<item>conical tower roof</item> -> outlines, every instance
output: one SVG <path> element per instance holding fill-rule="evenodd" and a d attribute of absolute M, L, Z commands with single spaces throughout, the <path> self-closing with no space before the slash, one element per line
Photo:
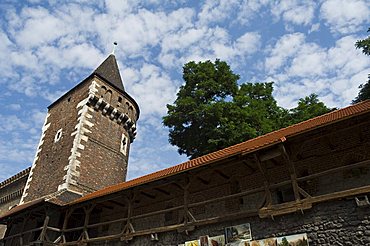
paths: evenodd
<path fill-rule="evenodd" d="M 93 74 L 97 75 L 105 80 L 109 83 L 111 84 L 118 89 L 124 91 L 124 88 L 122 80 L 119 71 L 116 59 L 114 55 L 110 54 L 100 65 L 93 73 Z"/>

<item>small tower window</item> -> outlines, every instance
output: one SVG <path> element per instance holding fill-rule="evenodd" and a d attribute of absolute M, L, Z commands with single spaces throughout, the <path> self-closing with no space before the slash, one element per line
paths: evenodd
<path fill-rule="evenodd" d="M 59 129 L 56 134 L 54 140 L 54 142 L 57 142 L 61 139 L 62 135 L 62 129 Z"/>
<path fill-rule="evenodd" d="M 118 97 L 118 102 L 121 103 L 122 101 L 122 97 Z"/>
<path fill-rule="evenodd" d="M 120 152 L 123 153 L 125 156 L 127 153 L 127 149 L 128 139 L 123 133 L 122 136 L 121 141 Z"/>

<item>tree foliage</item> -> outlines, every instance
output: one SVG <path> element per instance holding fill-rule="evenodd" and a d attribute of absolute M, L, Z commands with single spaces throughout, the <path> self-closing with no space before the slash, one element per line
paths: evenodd
<path fill-rule="evenodd" d="M 368 38 L 362 40 L 358 40 L 355 44 L 356 48 L 358 49 L 362 49 L 362 52 L 366 55 L 370 55 L 370 36 L 366 37 Z M 370 32 L 370 28 L 369 28 L 367 32 Z"/>
<path fill-rule="evenodd" d="M 290 110 L 290 112 L 288 118 L 288 124 L 295 124 L 326 113 L 330 111 L 331 111 L 331 109 L 327 107 L 326 107 L 324 103 L 319 101 L 318 96 L 315 94 L 310 94 L 310 95 L 303 98 L 299 99 L 298 104 L 298 106 Z"/>
<path fill-rule="evenodd" d="M 289 246 L 289 243 L 287 239 L 285 238 L 287 237 L 283 237 L 282 242 L 278 245 L 281 246 Z"/>
<path fill-rule="evenodd" d="M 357 96 L 352 102 L 353 104 L 356 103 L 363 101 L 367 99 L 370 99 L 370 75 L 369 73 L 368 78 L 369 79 L 366 84 L 361 84 L 359 87 L 360 90 Z M 358 48 L 363 50 L 361 51 L 366 55 L 370 56 L 370 37 L 369 35 L 366 39 L 362 40 L 358 40 L 355 45 L 357 49 Z M 369 27 L 368 32 L 370 32 L 370 28 Z"/>
<path fill-rule="evenodd" d="M 186 154 L 191 159 L 247 140 L 300 121 L 325 113 L 329 110 L 323 103 L 319 102 L 315 94 L 300 100 L 300 104 L 292 111 L 279 107 L 273 96 L 273 83 L 245 83 L 238 86 L 239 75 L 234 74 L 226 62 L 217 59 L 214 63 L 210 61 L 196 63 L 191 61 L 183 66 L 183 77 L 185 84 L 180 87 L 177 97 L 173 105 L 167 105 L 168 113 L 163 119 L 163 124 L 169 128 L 169 141 L 172 145 L 176 145 L 180 154 Z"/>
<path fill-rule="evenodd" d="M 370 99 L 370 75 L 368 75 L 368 82 L 364 84 L 361 84 L 359 87 L 360 90 L 357 96 L 352 102 L 353 104 L 356 103 L 369 99 Z"/>
<path fill-rule="evenodd" d="M 169 140 L 172 145 L 178 146 L 180 154 L 185 154 L 193 158 L 205 153 L 216 150 L 231 141 L 227 135 L 233 132 L 239 123 L 228 119 L 238 119 L 235 116 L 238 112 L 231 100 L 238 91 L 237 81 L 240 77 L 234 74 L 226 63 L 216 60 L 215 63 L 208 61 L 199 63 L 191 62 L 187 63 L 183 69 L 183 78 L 186 83 L 182 86 L 177 94 L 177 98 L 174 105 L 167 105 L 168 111 L 168 115 L 163 118 L 164 125 L 170 128 Z"/>

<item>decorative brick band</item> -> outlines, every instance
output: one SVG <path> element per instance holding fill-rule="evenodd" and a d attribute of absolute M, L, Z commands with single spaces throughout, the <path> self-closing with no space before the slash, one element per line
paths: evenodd
<path fill-rule="evenodd" d="M 64 167 L 66 174 L 63 178 L 64 183 L 58 186 L 58 191 L 64 190 L 69 188 L 69 185 L 77 185 L 80 174 L 79 169 L 81 163 L 78 159 L 81 155 L 81 151 L 85 148 L 82 141 L 86 142 L 89 140 L 85 133 L 91 133 L 90 129 L 95 125 L 89 121 L 93 116 L 88 112 L 93 112 L 93 109 L 88 106 L 87 103 L 90 97 L 94 96 L 100 86 L 93 80 L 89 88 L 89 96 L 85 99 L 79 102 L 76 108 L 79 109 L 78 114 L 78 122 L 75 127 L 76 131 L 75 131 L 70 135 L 74 137 L 73 145 L 71 149 L 71 154 L 68 159 L 69 161 L 68 165 Z"/>
<path fill-rule="evenodd" d="M 19 204 L 23 204 L 24 202 L 25 197 L 28 195 L 28 190 L 30 186 L 30 181 L 31 183 L 32 179 L 33 172 L 36 166 L 38 158 L 38 154 L 41 152 L 43 143 L 44 143 L 44 139 L 46 130 L 50 127 L 50 123 L 47 123 L 47 120 L 50 115 L 49 112 L 46 116 L 43 127 L 42 128 L 42 132 L 41 136 L 37 149 L 32 166 L 31 167 L 25 187 Z"/>
<path fill-rule="evenodd" d="M 123 112 L 122 112 L 117 108 L 114 107 L 110 104 L 104 101 L 103 98 L 100 98 L 94 95 L 91 95 L 88 99 L 87 104 L 94 108 L 95 110 L 99 110 L 101 111 L 103 115 L 107 115 L 110 119 L 121 125 L 126 129 L 128 133 L 130 138 L 130 142 L 133 142 L 135 138 L 137 133 L 136 128 L 136 124 L 132 121 L 128 115 Z"/>

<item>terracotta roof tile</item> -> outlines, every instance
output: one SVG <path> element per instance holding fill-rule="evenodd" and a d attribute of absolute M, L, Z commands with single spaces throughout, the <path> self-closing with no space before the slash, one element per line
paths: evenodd
<path fill-rule="evenodd" d="M 76 200 L 70 204 L 78 203 L 117 192 L 123 190 L 146 183 L 161 179 L 185 171 L 201 166 L 210 164 L 217 161 L 221 160 L 240 154 L 246 154 L 277 143 L 285 141 L 288 138 L 316 128 L 331 124 L 335 122 L 357 116 L 370 111 L 370 100 L 366 100 L 366 101 L 316 117 L 305 121 L 255 138 L 226 148 L 177 165 L 125 182 L 105 188 L 89 194 Z"/>

